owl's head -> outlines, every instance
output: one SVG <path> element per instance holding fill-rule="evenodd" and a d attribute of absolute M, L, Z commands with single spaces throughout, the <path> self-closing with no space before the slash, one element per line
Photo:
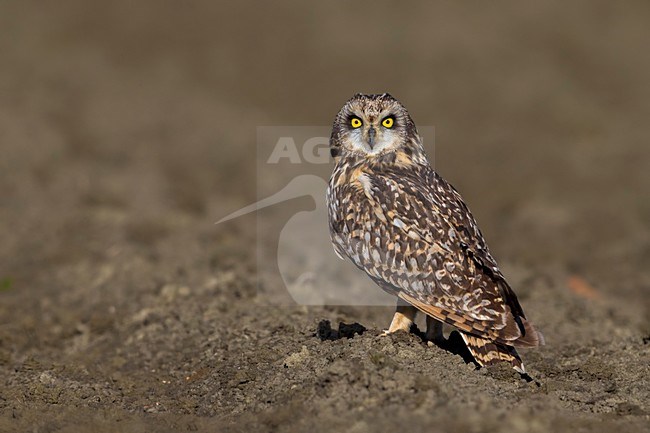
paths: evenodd
<path fill-rule="evenodd" d="M 421 142 L 414 123 L 405 107 L 388 93 L 371 95 L 357 94 L 347 101 L 335 118 L 330 143 L 331 154 L 336 157 L 342 154 L 349 154 L 365 157 L 379 157 L 400 151 L 410 153 L 422 151 Z"/>

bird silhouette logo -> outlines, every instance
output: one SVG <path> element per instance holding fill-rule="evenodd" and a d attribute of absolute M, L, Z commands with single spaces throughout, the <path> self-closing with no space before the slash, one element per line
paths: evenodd
<path fill-rule="evenodd" d="M 288 294 L 299 305 L 393 305 L 394 301 L 389 295 L 373 289 L 361 272 L 348 261 L 342 261 L 334 252 L 329 236 L 325 192 L 328 184 L 324 179 L 316 175 L 299 175 L 290 180 L 280 191 L 236 211 L 220 219 L 216 224 L 222 224 L 245 215 L 273 206 L 277 206 L 300 197 L 310 197 L 313 201 L 312 209 L 298 211 L 287 220 L 280 231 L 275 256 L 272 254 L 259 258 L 263 260 L 277 260 L 277 267 Z"/>
<path fill-rule="evenodd" d="M 258 192 L 262 193 L 263 198 L 220 219 L 216 224 L 220 225 L 255 212 L 258 218 L 257 277 L 265 292 L 288 294 L 293 302 L 302 305 L 394 306 L 394 300 L 391 296 L 374 288 L 363 272 L 359 270 L 348 260 L 341 260 L 334 251 L 329 235 L 326 200 L 327 180 L 331 172 L 331 161 L 329 144 L 330 126 L 258 126 L 257 133 Z M 310 198 L 311 206 L 292 213 L 284 211 L 285 220 L 278 221 L 262 209 L 283 207 L 290 208 L 289 202 L 301 198 Z M 435 135 L 433 126 L 422 126 L 418 131 L 430 143 L 434 143 Z M 281 185 L 276 192 L 272 192 L 275 185 Z M 276 231 L 268 237 L 268 230 Z M 268 284 L 274 285 L 270 290 Z"/>

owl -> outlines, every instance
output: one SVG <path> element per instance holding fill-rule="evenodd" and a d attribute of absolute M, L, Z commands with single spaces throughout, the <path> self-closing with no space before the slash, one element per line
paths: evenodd
<path fill-rule="evenodd" d="M 401 330 L 409 331 L 418 310 L 426 315 L 426 338 L 436 342 L 443 342 L 442 324 L 446 323 L 458 329 L 470 352 L 480 366 L 487 366 L 503 361 L 511 363 L 516 371 L 525 374 L 524 366 L 515 347 L 535 347 L 544 343 L 543 337 L 527 319 L 515 293 L 508 284 L 491 254 L 474 218 L 459 193 L 430 166 L 415 125 L 405 107 L 389 94 L 366 95 L 358 94 L 347 101 L 335 118 L 330 141 L 330 151 L 335 160 L 335 167 L 329 180 L 327 199 L 330 236 L 336 253 L 342 258 L 348 258 L 382 289 L 397 298 L 396 312 L 385 335 Z"/>

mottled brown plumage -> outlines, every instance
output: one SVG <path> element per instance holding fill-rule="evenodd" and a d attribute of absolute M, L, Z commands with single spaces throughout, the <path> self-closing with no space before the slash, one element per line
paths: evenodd
<path fill-rule="evenodd" d="M 525 371 L 514 346 L 534 347 L 543 344 L 543 337 L 527 320 L 517 298 L 498 268 L 472 215 L 458 192 L 435 172 L 428 162 L 421 141 L 411 117 L 403 106 L 389 95 L 359 95 L 348 101 L 336 117 L 330 142 L 331 151 L 337 162 L 327 192 L 330 233 L 335 250 L 339 256 L 348 258 L 371 277 L 381 288 L 401 300 L 402 306 L 398 310 L 388 332 L 409 328 L 417 309 L 430 316 L 428 335 L 441 338 L 439 321 L 452 325 L 459 329 L 470 351 L 480 365 L 489 365 L 499 361 L 509 361 L 520 373 Z"/>

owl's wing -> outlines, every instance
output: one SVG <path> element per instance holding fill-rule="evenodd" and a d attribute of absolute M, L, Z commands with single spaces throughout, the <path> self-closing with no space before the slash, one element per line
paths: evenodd
<path fill-rule="evenodd" d="M 469 333 L 509 345 L 536 346 L 543 343 L 542 336 L 527 321 L 514 293 L 506 283 L 488 249 L 474 219 L 457 192 L 428 167 L 421 167 L 419 171 L 411 170 L 372 172 L 361 174 L 356 184 L 349 185 L 359 196 L 345 218 L 344 230 L 348 239 L 346 253 L 381 286 L 402 298 L 425 313 Z"/>
<path fill-rule="evenodd" d="M 492 256 L 481 232 L 472 214 L 457 190 L 443 179 L 430 167 L 426 167 L 423 173 L 428 185 L 437 185 L 432 190 L 432 201 L 436 202 L 445 201 L 446 205 L 443 210 L 446 219 L 455 229 L 461 240 L 460 246 L 478 267 L 498 284 L 504 296 L 504 300 L 508 305 L 515 316 L 525 319 L 525 314 L 519 303 L 516 295 L 507 282 L 501 272 L 496 261 Z"/>

